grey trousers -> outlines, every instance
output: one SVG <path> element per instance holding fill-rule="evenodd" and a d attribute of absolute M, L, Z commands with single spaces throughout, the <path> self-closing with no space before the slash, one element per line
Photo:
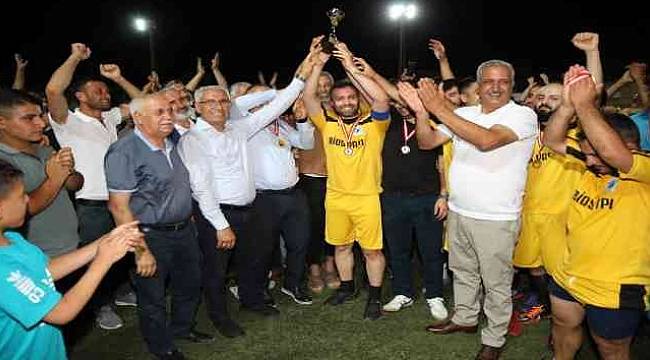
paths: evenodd
<path fill-rule="evenodd" d="M 504 345 L 512 312 L 511 286 L 514 272 L 512 261 L 514 248 L 519 228 L 519 220 L 501 221 L 482 220 L 466 217 L 450 211 L 447 226 L 449 245 L 449 268 L 453 271 L 454 277 L 453 285 L 455 306 L 452 322 L 459 325 L 470 326 L 478 324 L 479 319 L 481 292 L 481 284 L 485 293 L 483 309 L 488 321 L 487 326 L 481 332 L 482 344 L 497 347 Z"/>

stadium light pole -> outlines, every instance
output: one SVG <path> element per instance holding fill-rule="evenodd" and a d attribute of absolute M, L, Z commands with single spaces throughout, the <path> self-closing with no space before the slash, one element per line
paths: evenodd
<path fill-rule="evenodd" d="M 149 41 L 149 47 L 150 67 L 152 72 L 156 70 L 154 35 L 155 30 L 155 26 L 154 22 L 146 18 L 138 16 L 134 18 L 133 22 L 133 26 L 136 31 L 142 33 L 148 33 Z"/>
<path fill-rule="evenodd" d="M 405 22 L 413 20 L 417 14 L 417 6 L 413 3 L 396 3 L 388 6 L 388 17 L 393 21 L 397 21 L 399 26 L 399 46 L 398 69 L 397 73 L 398 79 L 404 69 L 405 59 Z"/>

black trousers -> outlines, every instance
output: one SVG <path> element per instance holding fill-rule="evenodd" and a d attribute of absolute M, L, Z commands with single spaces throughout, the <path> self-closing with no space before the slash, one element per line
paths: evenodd
<path fill-rule="evenodd" d="M 257 246 L 258 250 L 263 257 L 264 270 L 256 280 L 255 285 L 263 290 L 266 285 L 266 276 L 272 265 L 273 251 L 278 245 L 282 234 L 287 250 L 287 271 L 284 282 L 287 287 L 292 288 L 300 285 L 304 279 L 305 267 L 305 259 L 310 236 L 309 211 L 305 194 L 299 189 L 293 187 L 290 191 L 268 192 L 258 192 L 255 203 L 260 216 Z"/>
<path fill-rule="evenodd" d="M 327 177 L 312 177 L 301 174 L 298 186 L 306 195 L 310 218 L 309 216 L 310 232 L 309 243 L 306 258 L 307 265 L 321 264 L 324 260 L 325 256 L 334 256 L 334 246 L 326 243 L 325 238 L 325 212 L 324 203 L 326 192 L 326 187 Z"/>
<path fill-rule="evenodd" d="M 201 276 L 200 269 L 200 252 L 195 232 L 195 224 L 191 223 L 184 228 L 176 231 L 163 231 L 151 229 L 145 232 L 145 237 L 148 247 L 156 259 L 157 271 L 153 277 L 147 278 L 136 276 L 135 283 L 138 299 L 138 313 L 141 332 L 150 352 L 156 354 L 164 353 L 175 349 L 173 342 L 173 337 L 186 335 L 193 327 L 196 310 L 200 301 Z M 166 303 L 166 283 L 168 279 L 171 287 L 171 321 L 168 326 Z"/>
<path fill-rule="evenodd" d="M 84 246 L 94 241 L 115 228 L 115 224 L 106 204 L 100 202 L 89 204 L 76 202 L 76 211 L 79 222 L 79 233 L 81 241 L 79 247 Z M 126 256 L 112 266 L 98 287 L 90 302 L 90 306 L 93 310 L 97 310 L 101 306 L 110 304 L 114 296 L 122 287 L 127 288 L 129 281 L 129 270 L 134 268 L 133 260 L 133 256 Z"/>
<path fill-rule="evenodd" d="M 198 233 L 199 244 L 202 256 L 201 266 L 202 272 L 202 280 L 207 306 L 208 315 L 213 323 L 218 324 L 224 320 L 229 318 L 227 307 L 227 296 L 225 286 L 227 271 L 235 250 L 217 249 L 216 229 L 212 225 L 203 215 L 197 203 L 193 202 L 193 211 Z M 242 242 L 250 241 L 251 236 L 248 235 L 250 227 L 247 223 L 249 216 L 248 211 L 244 209 L 238 211 L 224 209 L 223 212 L 237 238 L 236 247 Z"/>

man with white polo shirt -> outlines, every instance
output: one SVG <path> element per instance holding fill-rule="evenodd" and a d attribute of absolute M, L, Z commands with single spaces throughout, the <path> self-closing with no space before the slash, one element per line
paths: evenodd
<path fill-rule="evenodd" d="M 538 130 L 537 118 L 532 109 L 515 104 L 511 99 L 514 82 L 514 69 L 509 63 L 499 60 L 490 60 L 481 64 L 477 71 L 480 105 L 452 109 L 447 106 L 443 91 L 430 80 L 420 80 L 417 90 L 408 84 L 399 83 L 400 94 L 416 113 L 427 111 L 435 115 L 444 125 L 433 129 L 423 116 L 417 117 L 416 131 L 419 148 L 434 148 L 451 140 L 454 154 L 449 171 L 450 190 L 448 223 L 449 265 L 454 275 L 454 314 L 447 322 L 426 327 L 428 331 L 439 334 L 447 334 L 456 332 L 475 333 L 478 326 L 482 285 L 485 293 L 484 312 L 488 319 L 487 325 L 482 331 L 482 347 L 476 359 L 498 359 L 505 341 L 512 310 L 511 285 L 514 272 L 512 262 L 513 252 L 519 229 L 519 220 L 528 164 Z"/>
<path fill-rule="evenodd" d="M 50 123 L 60 145 L 71 147 L 76 161 L 76 170 L 84 176 L 83 188 L 76 192 L 76 209 L 79 222 L 79 233 L 82 246 L 108 232 L 115 226 L 111 215 L 107 208 L 108 193 L 104 171 L 104 157 L 110 145 L 117 140 L 117 127 L 128 115 L 128 108 L 110 107 L 111 99 L 107 85 L 101 80 L 89 78 L 80 79 L 73 86 L 73 94 L 80 106 L 74 111 L 69 110 L 65 92 L 71 82 L 78 64 L 90 57 L 91 51 L 85 44 L 76 43 L 71 45 L 71 55 L 53 74 L 46 88 L 46 92 L 49 110 Z M 98 308 L 97 321 L 99 326 L 104 329 L 116 329 L 122 327 L 122 321 L 108 304 L 115 287 L 126 280 L 127 272 L 123 260 L 103 281 L 92 304 Z M 112 80 L 128 93 L 131 98 L 141 96 L 141 92 L 121 75 L 119 67 L 113 64 L 100 65 L 100 71 L 103 76 Z M 117 304 L 135 306 L 135 296 L 132 292 L 116 300 Z"/>

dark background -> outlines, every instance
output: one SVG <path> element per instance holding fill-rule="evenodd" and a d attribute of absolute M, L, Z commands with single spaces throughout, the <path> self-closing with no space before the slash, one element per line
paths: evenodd
<path fill-rule="evenodd" d="M 312 36 L 327 32 L 330 24 L 324 12 L 336 5 L 347 13 L 338 30 L 339 38 L 346 41 L 355 54 L 365 57 L 377 70 L 390 77 L 396 74 L 398 53 L 398 26 L 387 18 L 386 9 L 390 1 L 381 0 L 315 1 L 205 1 L 58 1 L 42 2 L 26 1 L 12 4 L 13 10 L 9 11 L 6 2 L 1 24 L 3 41 L 0 57 L 0 83 L 11 85 L 14 68 L 13 53 L 18 52 L 28 59 L 27 88 L 40 91 L 53 71 L 69 54 L 69 43 L 82 41 L 91 47 L 93 56 L 79 67 L 78 73 L 97 73 L 96 66 L 102 62 L 117 62 L 127 77 L 139 86 L 145 83 L 149 67 L 148 36 L 134 32 L 131 23 L 136 13 L 156 18 L 155 44 L 158 68 L 163 82 L 172 78 L 190 79 L 196 70 L 195 58 L 200 55 L 208 72 L 203 83 L 214 83 L 209 68 L 209 60 L 217 49 L 221 54 L 223 71 L 230 83 L 243 80 L 255 81 L 257 70 L 263 70 L 268 77 L 275 69 L 280 71 L 280 84 L 285 83 L 305 54 Z M 434 36 L 444 42 L 456 76 L 472 75 L 480 62 L 492 58 L 499 58 L 513 62 L 517 72 L 518 90 L 525 84 L 525 77 L 533 72 L 546 71 L 553 78 L 573 63 L 584 62 L 584 54 L 570 44 L 571 37 L 578 31 L 599 31 L 606 81 L 621 75 L 630 60 L 648 60 L 650 51 L 650 12 L 641 10 L 642 1 L 620 1 L 610 2 L 554 0 L 507 2 L 500 1 L 442 0 L 430 1 L 418 0 L 419 16 L 406 26 L 407 59 L 418 61 L 418 69 L 438 69 L 433 55 L 427 48 L 427 39 Z M 340 67 L 331 60 L 328 69 L 341 76 Z"/>

